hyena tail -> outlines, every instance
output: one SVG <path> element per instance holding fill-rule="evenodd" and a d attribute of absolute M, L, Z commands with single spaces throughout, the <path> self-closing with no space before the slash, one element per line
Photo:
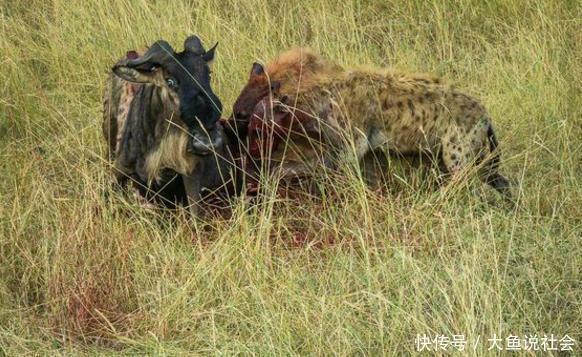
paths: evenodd
<path fill-rule="evenodd" d="M 491 186 L 507 199 L 511 200 L 510 184 L 508 180 L 499 173 L 500 154 L 498 148 L 498 142 L 492 126 L 493 125 L 489 124 L 487 134 L 490 152 L 492 155 L 485 164 L 483 175 L 484 181 Z"/>

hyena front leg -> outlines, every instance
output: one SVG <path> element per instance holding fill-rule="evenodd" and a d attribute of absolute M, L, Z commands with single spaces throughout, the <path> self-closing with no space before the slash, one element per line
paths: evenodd
<path fill-rule="evenodd" d="M 387 181 L 387 176 L 389 169 L 388 150 L 375 150 L 367 153 L 363 158 L 361 162 L 363 178 L 366 183 L 373 189 L 379 189 L 383 183 Z"/>
<path fill-rule="evenodd" d="M 383 130 L 371 130 L 366 142 L 360 145 L 360 163 L 362 167 L 363 178 L 372 189 L 377 189 L 381 187 L 381 185 L 387 183 L 390 176 L 389 172 L 390 162 L 390 150 L 389 139 Z"/>

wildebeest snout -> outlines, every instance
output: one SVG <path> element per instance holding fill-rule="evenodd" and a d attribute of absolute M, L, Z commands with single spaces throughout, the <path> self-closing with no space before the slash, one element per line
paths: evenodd
<path fill-rule="evenodd" d="M 199 155 L 207 155 L 220 148 L 223 144 L 223 139 L 222 132 L 216 127 L 209 131 L 203 131 L 197 130 L 192 133 L 192 137 L 188 146 L 187 151 L 192 154 Z"/>

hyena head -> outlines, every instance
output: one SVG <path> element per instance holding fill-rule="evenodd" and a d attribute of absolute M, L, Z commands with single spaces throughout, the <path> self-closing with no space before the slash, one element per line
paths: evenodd
<path fill-rule="evenodd" d="M 165 41 L 161 40 L 154 43 L 143 56 L 139 57 L 135 52 L 128 52 L 128 58 L 114 66 L 113 72 L 124 80 L 137 83 L 149 83 L 161 88 L 162 105 L 166 108 L 154 108 L 162 112 L 166 112 L 174 118 L 178 117 L 186 126 L 193 136 L 189 151 L 199 154 L 207 154 L 215 148 L 220 145 L 221 139 L 216 128 L 222 109 L 222 104 L 211 88 L 210 66 L 214 58 L 216 45 L 207 51 L 197 36 L 190 36 L 185 40 L 183 52 L 177 52 Z"/>
<path fill-rule="evenodd" d="M 273 105 L 272 97 L 268 95 L 258 102 L 252 111 L 248 125 L 249 151 L 251 157 L 258 158 L 269 153 L 272 150 L 276 150 L 284 135 L 288 131 L 284 129 L 289 126 L 290 114 L 279 105 Z"/>
<path fill-rule="evenodd" d="M 266 96 L 261 100 L 257 104 L 253 110 L 248 127 L 249 145 L 249 150 L 252 157 L 258 158 L 265 154 L 276 150 L 282 142 L 290 143 L 296 140 L 306 142 L 304 139 L 313 139 L 319 141 L 323 140 L 321 129 L 329 114 L 328 110 L 319 110 L 313 111 L 313 108 L 307 108 L 299 104 L 296 99 L 275 91 L 270 95 Z M 325 108 L 330 108 L 326 104 Z"/>
<path fill-rule="evenodd" d="M 245 122 L 250 120 L 254 109 L 262 99 L 269 95 L 272 92 L 278 91 L 280 87 L 280 82 L 275 80 L 272 81 L 265 71 L 263 65 L 255 62 L 252 66 L 248 82 L 244 87 L 239 96 L 236 100 L 233 106 L 233 119 L 238 121 Z"/>
<path fill-rule="evenodd" d="M 308 48 L 295 48 L 282 53 L 265 67 L 257 62 L 253 63 L 248 81 L 242 90 L 233 107 L 233 119 L 242 122 L 248 122 L 251 118 L 252 113 L 254 109 L 261 100 L 268 95 L 283 89 L 290 92 L 310 81 L 317 76 L 331 75 L 343 71 L 342 67 L 332 62 L 328 61 Z"/>

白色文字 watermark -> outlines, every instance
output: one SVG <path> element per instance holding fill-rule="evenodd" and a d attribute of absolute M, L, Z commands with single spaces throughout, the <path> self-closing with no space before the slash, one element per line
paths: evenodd
<path fill-rule="evenodd" d="M 469 349 L 476 350 L 484 344 L 489 351 L 537 351 L 546 352 L 557 351 L 574 351 L 577 342 L 567 334 L 562 335 L 546 334 L 541 335 L 535 334 L 517 335 L 499 336 L 495 334 L 483 340 L 480 335 L 470 339 L 463 334 L 448 335 L 440 334 L 435 335 L 425 334 L 417 334 L 415 340 L 416 352 L 457 351 L 461 352 Z"/>

